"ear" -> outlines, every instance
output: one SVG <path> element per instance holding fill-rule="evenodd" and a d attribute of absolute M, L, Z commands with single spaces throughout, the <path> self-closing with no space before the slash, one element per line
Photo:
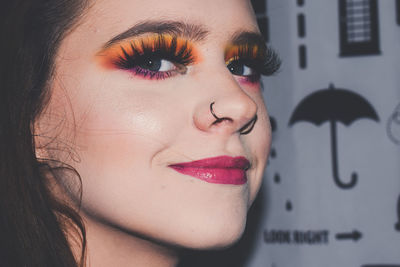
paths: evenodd
<path fill-rule="evenodd" d="M 33 143 L 35 156 L 37 160 L 48 158 L 48 157 L 47 153 L 45 149 L 47 145 L 46 139 L 42 133 L 41 135 L 40 126 L 39 119 L 32 123 L 31 128 L 32 135 L 33 139 Z"/>
<path fill-rule="evenodd" d="M 57 138 L 57 134 L 60 130 L 60 126 L 62 126 L 62 123 L 56 122 L 54 113 L 52 117 L 52 113 L 47 106 L 35 119 L 31 124 L 31 131 L 33 139 L 33 142 L 36 159 L 40 160 L 41 159 L 50 159 L 49 151 L 49 147 L 55 142 Z"/>

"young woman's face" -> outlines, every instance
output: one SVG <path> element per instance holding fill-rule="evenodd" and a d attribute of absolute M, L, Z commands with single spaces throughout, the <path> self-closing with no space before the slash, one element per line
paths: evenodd
<path fill-rule="evenodd" d="M 98 0 L 90 7 L 82 20 L 63 41 L 56 59 L 55 77 L 52 82 L 50 103 L 37 124 L 38 133 L 52 140 L 47 150 L 50 155 L 73 166 L 81 176 L 83 193 L 82 213 L 85 218 L 115 227 L 128 233 L 141 235 L 172 244 L 198 248 L 205 248 L 226 246 L 239 238 L 245 226 L 246 214 L 259 189 L 270 143 L 270 127 L 260 88 L 258 72 L 269 72 L 264 62 L 268 61 L 249 1 L 241 0 L 134 0 Z M 65 177 L 61 184 L 70 187 L 72 178 Z M 78 198 L 76 191 L 72 197 Z"/>

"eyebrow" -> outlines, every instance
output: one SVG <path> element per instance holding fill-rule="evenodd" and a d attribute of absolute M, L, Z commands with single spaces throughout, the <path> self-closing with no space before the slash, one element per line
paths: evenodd
<path fill-rule="evenodd" d="M 190 40 L 197 41 L 201 41 L 205 39 L 210 32 L 202 25 L 193 24 L 177 21 L 172 21 L 164 20 L 162 21 L 144 21 L 139 23 L 135 25 L 129 29 L 117 35 L 107 42 L 104 46 L 104 48 L 110 47 L 110 46 L 123 40 L 147 33 L 164 34 L 170 34 L 184 37 Z"/>
<path fill-rule="evenodd" d="M 190 40 L 197 41 L 203 41 L 209 34 L 209 30 L 203 25 L 187 23 L 181 21 L 161 20 L 153 21 L 143 21 L 137 24 L 125 31 L 115 36 L 104 45 L 103 48 L 107 48 L 120 41 L 147 33 L 164 34 L 170 34 L 184 37 Z M 265 48 L 266 44 L 265 40 L 261 34 L 257 32 L 243 30 L 239 30 L 234 33 L 230 39 L 231 43 L 234 45 L 256 45 L 261 48 Z"/>

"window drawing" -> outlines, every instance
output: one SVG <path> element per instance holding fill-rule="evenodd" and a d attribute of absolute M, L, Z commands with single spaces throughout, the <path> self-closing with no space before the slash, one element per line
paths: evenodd
<path fill-rule="evenodd" d="M 256 14 L 265 14 L 266 12 L 266 1 L 264 0 L 251 0 L 252 5 Z"/>
<path fill-rule="evenodd" d="M 340 35 L 340 56 L 354 56 L 363 55 L 380 54 L 380 50 L 378 26 L 378 13 L 377 0 L 339 0 L 339 13 Z"/>
<path fill-rule="evenodd" d="M 268 43 L 269 39 L 269 21 L 266 13 L 267 9 L 267 1 L 265 0 L 251 0 L 252 5 L 256 14 L 258 26 L 259 26 L 260 31 L 264 37 L 264 38 Z"/>

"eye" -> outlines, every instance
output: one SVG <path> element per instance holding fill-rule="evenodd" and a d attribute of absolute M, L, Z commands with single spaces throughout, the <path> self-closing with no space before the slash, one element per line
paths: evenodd
<path fill-rule="evenodd" d="M 175 64 L 165 59 L 147 57 L 140 60 L 140 62 L 136 66 L 142 69 L 147 70 L 154 72 L 166 72 L 175 70 L 177 68 Z"/>
<path fill-rule="evenodd" d="M 136 59 L 132 58 L 128 65 L 124 68 L 139 76 L 144 78 L 155 79 L 165 79 L 174 76 L 178 74 L 185 74 L 187 70 L 186 66 L 176 62 L 173 60 L 165 59 L 162 55 L 158 55 L 153 53 L 147 53 L 151 55 L 146 55 L 136 56 Z"/>
<path fill-rule="evenodd" d="M 246 65 L 242 62 L 240 60 L 236 60 L 232 61 L 226 66 L 233 75 L 242 76 L 251 76 L 256 74 L 255 70 L 252 68 Z"/>
<path fill-rule="evenodd" d="M 196 51 L 194 45 L 187 40 L 179 37 L 166 34 L 157 34 L 136 39 L 121 42 L 103 50 L 98 54 L 103 58 L 100 62 L 105 66 L 127 71 L 137 77 L 153 80 L 161 80 L 169 78 L 179 74 L 187 74 L 188 66 L 196 63 Z"/>

